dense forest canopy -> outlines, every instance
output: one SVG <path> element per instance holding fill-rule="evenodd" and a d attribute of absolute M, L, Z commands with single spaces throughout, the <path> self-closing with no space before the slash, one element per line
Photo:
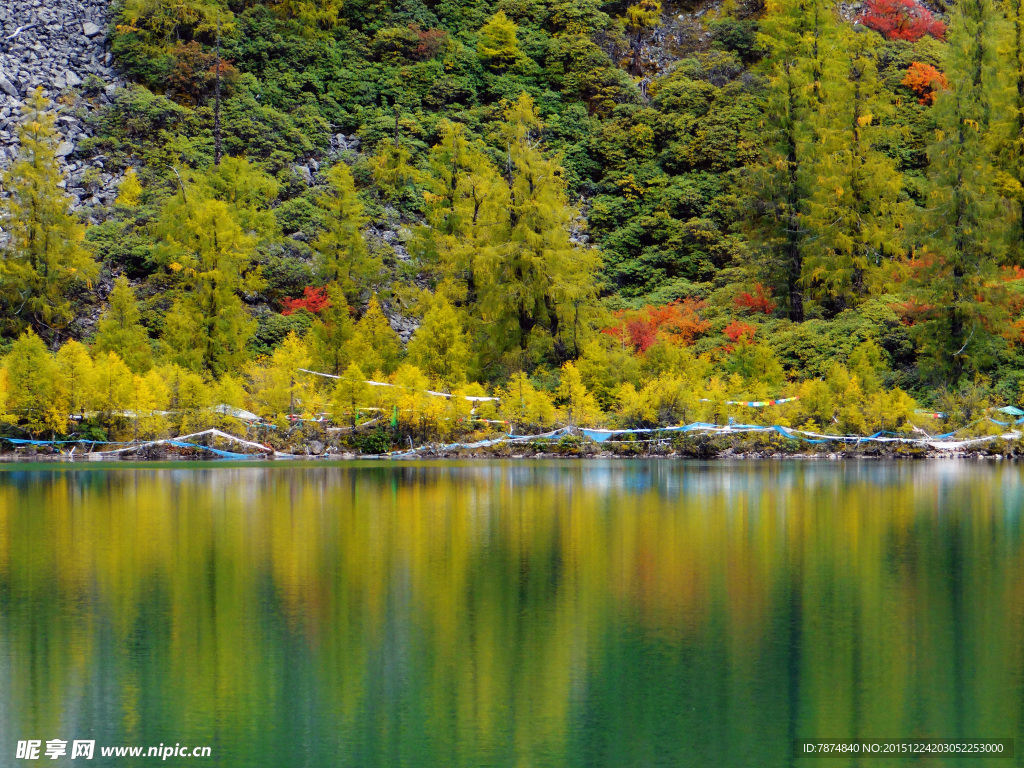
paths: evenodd
<path fill-rule="evenodd" d="M 20 159 L 3 175 L 3 258 L 0 262 L 0 412 L 12 428 L 37 432 L 181 429 L 208 420 L 214 404 L 245 408 L 283 424 L 325 413 L 344 423 L 370 408 L 393 410 L 425 436 L 468 428 L 471 415 L 538 427 L 558 422 L 651 425 L 730 417 L 851 432 L 913 428 L 925 409 L 944 412 L 954 427 L 972 423 L 987 407 L 1024 402 L 1024 9 L 1020 0 L 964 0 L 939 6 L 912 0 L 869 0 L 858 10 L 826 0 L 729 0 L 708 4 L 539 0 L 242 0 L 125 0 L 115 6 L 111 49 L 130 84 L 90 117 L 96 134 L 76 149 L 121 175 L 116 203 L 103 210 L 72 211 L 63 188 L 54 107 L 90 98 L 89 85 L 33 95 L 23 106 Z M 471 409 L 473 401 L 420 396 L 426 390 L 503 399 Z M 754 413 L 733 402 L 798 398 Z M 363 384 L 369 378 L 399 385 L 387 391 Z"/>

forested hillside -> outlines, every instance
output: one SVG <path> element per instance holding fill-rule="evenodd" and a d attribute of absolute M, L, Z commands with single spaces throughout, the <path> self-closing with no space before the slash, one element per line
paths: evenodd
<path fill-rule="evenodd" d="M 1024 402 L 1024 8 L 1020 0 L 968 0 L 930 6 L 911 0 L 870 0 L 856 7 L 819 0 L 744 0 L 670 5 L 589 0 L 246 0 L 127 0 L 114 6 L 110 38 L 115 65 L 130 84 L 100 104 L 97 83 L 39 89 L 24 101 L 17 128 L 21 154 L 3 175 L 3 258 L 0 262 L 0 411 L 11 433 L 157 435 L 228 418 L 211 407 L 247 408 L 284 430 L 324 414 L 346 425 L 386 410 L 422 438 L 492 428 L 473 418 L 512 421 L 520 430 L 560 423 L 635 426 L 738 419 L 846 432 L 910 429 L 940 410 L 953 428 L 974 422 L 989 407 Z M 99 188 L 102 172 L 121 178 L 114 203 L 84 209 L 70 206 L 57 111 L 88 103 L 89 135 L 70 157 L 90 167 L 80 184 Z M 760 409 L 744 402 L 789 399 Z"/>

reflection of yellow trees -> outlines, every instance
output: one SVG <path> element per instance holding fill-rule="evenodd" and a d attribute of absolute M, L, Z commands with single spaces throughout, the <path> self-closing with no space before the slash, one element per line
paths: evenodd
<path fill-rule="evenodd" d="M 0 608 L 0 636 L 12 654 L 5 674 L 18 732 L 58 732 L 99 674 L 116 700 L 124 741 L 162 740 L 174 728 L 195 742 L 249 743 L 252 756 L 274 753 L 276 723 L 306 716 L 313 741 L 327 741 L 358 765 L 400 760 L 403 748 L 473 766 L 485 755 L 505 764 L 561 764 L 580 742 L 587 717 L 601 711 L 608 727 L 640 726 L 622 754 L 633 758 L 654 735 L 644 729 L 642 703 L 658 695 L 638 681 L 684 692 L 699 684 L 702 700 L 662 712 L 690 755 L 721 758 L 698 747 L 713 735 L 785 755 L 790 720 L 800 735 L 877 737 L 1017 735 L 1024 624 L 1020 481 L 1013 470 L 976 470 L 946 478 L 942 467 L 858 467 L 511 464 L 51 471 L 0 473 L 0 581 L 7 598 Z"/>

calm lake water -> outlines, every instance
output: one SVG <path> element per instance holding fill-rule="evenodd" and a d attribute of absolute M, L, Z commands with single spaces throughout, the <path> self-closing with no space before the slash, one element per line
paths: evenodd
<path fill-rule="evenodd" d="M 319 465 L 153 464 L 123 468 L 16 466 L 0 469 L 0 765 L 396 766 L 908 766 L 913 760 L 793 760 L 793 738 L 1016 738 L 1018 756 L 1011 760 L 929 760 L 926 765 L 1024 765 L 1024 467 L 968 462 L 874 463 L 507 462 Z M 15 761 L 15 744 L 25 739 L 96 739 L 94 760 Z M 102 758 L 100 746 L 177 744 L 211 746 L 206 759 Z"/>

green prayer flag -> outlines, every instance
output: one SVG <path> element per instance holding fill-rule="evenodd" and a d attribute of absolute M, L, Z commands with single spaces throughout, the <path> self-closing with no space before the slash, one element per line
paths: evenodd
<path fill-rule="evenodd" d="M 1024 411 L 1017 407 L 1011 405 L 996 409 L 998 412 L 1018 417 L 1024 416 Z"/>

